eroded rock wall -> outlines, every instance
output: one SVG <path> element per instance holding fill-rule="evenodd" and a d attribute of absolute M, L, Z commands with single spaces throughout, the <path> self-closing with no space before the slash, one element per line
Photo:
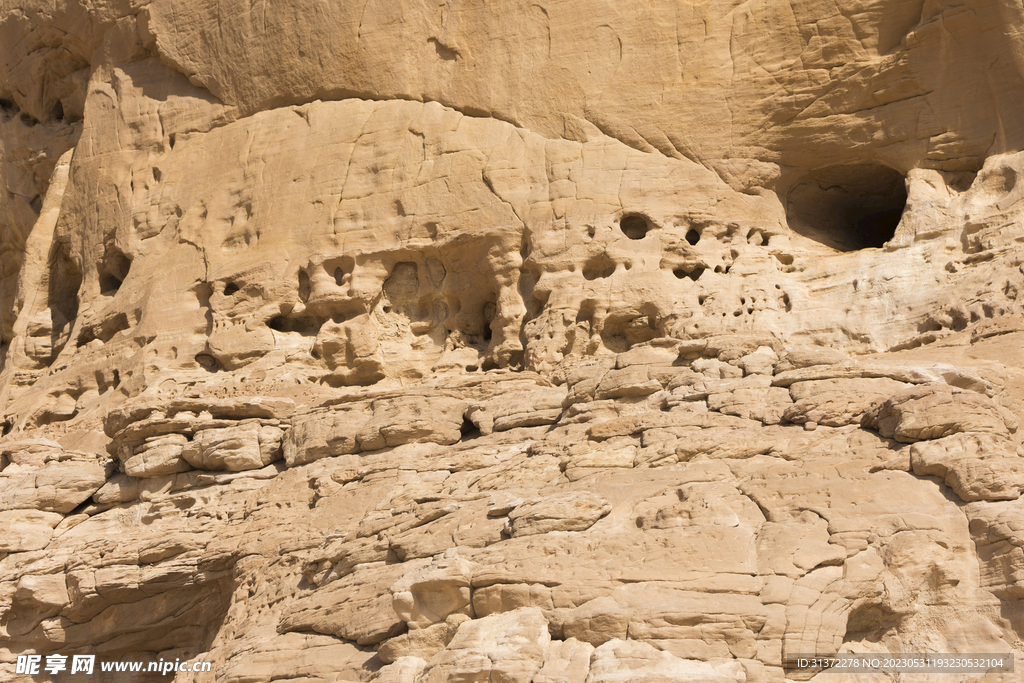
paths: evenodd
<path fill-rule="evenodd" d="M 867 2 L 842 8 L 817 2 L 597 3 L 170 3 L 0 3 L 0 201 L 0 666 L 12 670 L 18 653 L 90 653 L 106 659 L 207 658 L 215 667 L 195 680 L 432 681 L 808 680 L 786 657 L 844 651 L 1017 652 L 1021 633 L 1019 499 L 1024 482 L 1018 422 L 1024 408 L 1022 269 L 1021 13 L 1014 3 Z"/>

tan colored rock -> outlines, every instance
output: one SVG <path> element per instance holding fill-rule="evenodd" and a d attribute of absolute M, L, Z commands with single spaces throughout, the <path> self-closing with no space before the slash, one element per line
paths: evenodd
<path fill-rule="evenodd" d="M 422 659 L 417 657 L 402 657 L 391 664 L 383 667 L 375 674 L 373 680 L 380 683 L 404 683 L 405 681 L 416 680 L 426 666 L 426 662 Z"/>
<path fill-rule="evenodd" d="M 588 643 L 580 642 L 573 638 L 562 641 L 553 640 L 548 644 L 543 666 L 533 678 L 534 683 L 585 683 L 595 648 Z"/>
<path fill-rule="evenodd" d="M 967 502 L 978 500 L 1015 500 L 1024 488 L 1024 458 L 1019 457 L 1017 445 L 1007 438 L 989 433 L 958 433 L 931 441 L 915 443 L 910 452 L 911 466 L 915 474 L 937 476 L 945 481 L 961 499 Z"/>
<path fill-rule="evenodd" d="M 243 422 L 237 426 L 217 429 L 207 429 L 197 432 L 190 443 L 182 449 L 181 455 L 189 464 L 198 469 L 236 471 L 259 469 L 281 458 L 281 440 L 283 432 L 280 428 L 268 425 L 261 425 L 257 422 Z"/>
<path fill-rule="evenodd" d="M 589 673 L 586 679 L 587 683 L 610 683 L 627 680 L 640 680 L 672 682 L 679 681 L 700 681 L 710 683 L 730 683 L 748 680 L 742 665 L 737 662 L 724 662 L 716 664 L 698 661 L 680 659 L 667 652 L 660 651 L 645 642 L 616 639 L 599 646 L 594 652 Z"/>
<path fill-rule="evenodd" d="M 737 364 L 744 372 L 746 375 L 759 374 L 770 375 L 774 374 L 774 369 L 779 359 L 775 351 L 771 347 L 763 346 L 754 351 L 740 358 Z"/>
<path fill-rule="evenodd" d="M 390 639 L 377 650 L 378 657 L 386 664 L 391 664 L 405 658 L 418 658 L 424 660 L 428 660 L 441 651 L 450 643 L 455 636 L 461 623 L 470 619 L 466 614 L 456 613 L 448 616 L 446 620 L 421 629 L 416 629 Z"/>
<path fill-rule="evenodd" d="M 983 432 L 1006 436 L 1017 430 L 1017 421 L 1015 417 L 983 395 L 945 385 L 929 385 L 900 392 L 865 414 L 863 424 L 870 428 L 877 429 L 881 435 L 903 442 L 910 442 L 939 438 L 961 432 Z"/>
<path fill-rule="evenodd" d="M 765 622 L 764 608 L 754 596 L 723 594 L 710 601 L 701 593 L 648 583 L 639 583 L 611 591 L 611 595 L 587 602 L 571 612 L 564 623 L 565 635 L 599 646 L 627 635 L 642 640 L 657 641 L 660 647 L 685 658 L 741 657 L 750 658 L 756 650 L 755 637 Z"/>
<path fill-rule="evenodd" d="M 432 683 L 450 680 L 487 681 L 494 680 L 529 683 L 543 665 L 546 648 L 551 641 L 546 620 L 538 608 L 524 608 L 515 611 L 463 622 L 452 640 L 442 653 L 432 661 L 422 675 L 422 680 Z"/>
<path fill-rule="evenodd" d="M 774 374 L 781 374 L 793 370 L 818 366 L 826 366 L 840 364 L 848 360 L 848 356 L 833 348 L 821 346 L 814 346 L 800 345 L 787 348 L 774 367 Z"/>
<path fill-rule="evenodd" d="M 709 409 L 729 415 L 733 415 L 746 419 L 753 419 L 769 425 L 779 424 L 792 402 L 788 391 L 779 387 L 766 387 L 764 388 L 741 388 L 725 393 L 708 393 L 707 404 Z"/>
<path fill-rule="evenodd" d="M 404 573 L 403 567 L 366 567 L 316 590 L 310 594 L 294 600 L 285 610 L 278 625 L 278 631 L 282 633 L 293 631 L 309 631 L 336 636 L 363 646 L 374 645 L 395 635 L 401 630 L 402 624 L 396 617 L 392 604 L 393 598 L 388 586 L 395 581 L 395 577 Z"/>
<path fill-rule="evenodd" d="M 129 446 L 124 447 L 121 455 L 125 472 L 128 476 L 138 478 L 153 478 L 190 470 L 192 465 L 183 457 L 183 451 L 189 439 L 180 434 L 170 434 L 168 435 L 149 437 L 144 444 L 133 448 Z M 127 450 L 128 457 L 124 457 Z"/>
<path fill-rule="evenodd" d="M 986 651 L 1021 654 L 1019 618 L 1024 558 L 1018 420 L 1024 413 L 1024 242 L 1023 10 L 1014 2 L 712 3 L 332 2 L 8 0 L 0 5 L 0 667 L 29 652 L 214 662 L 202 680 L 236 683 L 296 682 L 799 680 L 813 675 L 783 666 L 794 653 Z M 106 451 L 122 466 L 119 473 L 91 455 Z"/>
<path fill-rule="evenodd" d="M 19 552 L 39 550 L 45 548 L 53 535 L 53 528 L 64 518 L 60 513 L 31 510 L 9 510 L 0 512 L 0 524 L 6 531 L 0 539 L 0 552 Z"/>
<path fill-rule="evenodd" d="M 151 495 L 169 490 L 173 483 L 173 477 L 169 476 L 145 479 L 132 477 L 122 473 L 117 473 L 103 484 L 92 496 L 93 501 L 98 504 L 120 503 L 136 500 L 145 493 Z"/>
<path fill-rule="evenodd" d="M 21 467 L 42 467 L 48 457 L 59 457 L 63 450 L 58 444 L 47 439 L 31 439 L 11 441 L 0 444 L 0 455 L 6 464 L 12 464 Z"/>
<path fill-rule="evenodd" d="M 445 620 L 451 615 L 457 613 L 472 615 L 470 583 L 472 564 L 458 557 L 442 559 L 435 563 L 409 573 L 391 586 L 392 604 L 400 619 L 408 624 L 411 629 L 421 629 Z"/>
<path fill-rule="evenodd" d="M 63 573 L 59 574 L 39 576 L 25 575 L 19 579 L 14 595 L 14 601 L 23 605 L 30 605 L 55 611 L 54 613 L 64 607 L 68 603 L 69 597 Z"/>
<path fill-rule="evenodd" d="M 788 388 L 795 404 L 785 410 L 784 417 L 786 421 L 796 424 L 804 424 L 811 422 L 821 425 L 836 427 L 859 423 L 863 415 L 878 403 L 907 388 L 907 384 L 886 378 L 865 378 L 861 379 L 838 379 L 814 380 L 793 383 Z"/>
<path fill-rule="evenodd" d="M 504 431 L 519 427 L 529 427 L 555 423 L 562 412 L 562 403 L 565 397 L 564 391 L 553 388 L 542 392 L 527 392 L 502 397 L 497 406 L 493 409 L 493 430 L 498 431 Z"/>
<path fill-rule="evenodd" d="M 0 510 L 19 509 L 32 509 L 51 512 L 68 513 L 90 497 L 106 482 L 105 468 L 99 462 L 79 461 L 51 462 L 27 474 L 13 477 L 5 484 L 0 484 Z"/>
<path fill-rule="evenodd" d="M 361 448 L 368 451 L 397 446 L 407 443 L 418 443 L 427 442 L 449 445 L 460 440 L 463 416 L 467 408 L 466 402 L 442 397 L 433 398 L 407 397 L 402 399 L 384 400 L 373 404 L 373 416 L 358 433 L 356 438 Z"/>
<path fill-rule="evenodd" d="M 608 514 L 612 508 L 608 502 L 587 491 L 581 491 L 523 502 L 508 513 L 508 522 L 506 528 L 510 536 L 518 537 L 549 533 L 555 531 L 583 531 L 590 528 L 602 517 Z"/>
<path fill-rule="evenodd" d="M 289 466 L 294 466 L 308 463 L 320 458 L 357 452 L 359 448 L 356 438 L 358 433 L 370 416 L 369 412 L 363 414 L 357 410 L 328 410 L 324 412 L 311 413 L 297 419 L 291 429 L 285 434 L 283 444 L 283 456 Z"/>

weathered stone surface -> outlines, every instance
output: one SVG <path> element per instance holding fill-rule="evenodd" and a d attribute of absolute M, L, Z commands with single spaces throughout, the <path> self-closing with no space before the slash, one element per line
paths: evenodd
<path fill-rule="evenodd" d="M 122 456 L 124 471 L 128 476 L 138 478 L 153 478 L 190 470 L 192 465 L 183 457 L 184 449 L 188 443 L 188 439 L 179 433 L 149 437 L 146 442 L 136 447 L 126 446 L 122 448 Z"/>
<path fill-rule="evenodd" d="M 893 396 L 864 415 L 863 423 L 866 427 L 877 429 L 881 435 L 903 442 L 910 442 L 939 438 L 962 432 L 982 432 L 1006 436 L 1017 430 L 1017 418 L 983 395 L 945 385 L 930 385 L 917 388 L 907 389 Z"/>
<path fill-rule="evenodd" d="M 736 683 L 747 680 L 746 672 L 738 662 L 711 664 L 701 661 L 683 660 L 667 652 L 659 651 L 647 643 L 615 639 L 598 647 L 594 652 L 590 672 L 587 678 L 588 683 L 616 683 L 620 681 L 639 680 L 665 682 L 699 681 L 709 683 Z"/>
<path fill-rule="evenodd" d="M 392 607 L 392 593 L 385 587 L 406 571 L 401 565 L 388 567 L 369 567 L 345 577 L 296 600 L 287 607 L 278 626 L 279 632 L 308 631 L 337 636 L 364 646 L 376 644 L 399 633 L 402 626 Z"/>
<path fill-rule="evenodd" d="M 1015 500 L 1024 488 L 1024 458 L 1019 457 L 1018 446 L 1007 438 L 988 433 L 959 433 L 932 441 L 914 443 L 910 453 L 910 463 L 915 475 L 936 475 L 945 481 L 961 499 L 967 502 L 978 500 Z"/>
<path fill-rule="evenodd" d="M 53 461 L 29 473 L 12 477 L 0 485 L 0 510 L 19 509 L 32 509 L 53 512 L 68 513 L 92 496 L 106 481 L 106 473 L 103 464 L 79 460 L 66 462 Z"/>
<path fill-rule="evenodd" d="M 412 657 L 428 660 L 446 647 L 454 638 L 460 625 L 471 618 L 458 612 L 448 616 L 446 620 L 421 629 L 416 629 L 390 639 L 378 649 L 378 657 L 387 665 L 406 657 Z"/>
<path fill-rule="evenodd" d="M 466 680 L 477 681 L 500 680 L 518 683 L 529 683 L 542 666 L 546 649 L 551 640 L 546 619 L 538 608 L 523 608 L 508 613 L 462 622 L 451 642 L 423 673 L 423 681 L 438 683 L 449 680 Z"/>
<path fill-rule="evenodd" d="M 46 547 L 53 533 L 53 528 L 64 519 L 61 514 L 54 512 L 46 512 L 34 510 L 10 510 L 0 512 L 0 524 L 6 531 L 0 539 L 0 552 L 20 552 L 38 550 Z"/>
<path fill-rule="evenodd" d="M 372 417 L 357 434 L 356 439 L 362 449 L 368 451 L 397 446 L 407 443 L 419 443 L 426 442 L 447 445 L 455 443 L 460 439 L 464 413 L 468 406 L 464 401 L 442 397 L 431 398 L 406 397 L 398 399 L 384 400 L 374 403 Z"/>
<path fill-rule="evenodd" d="M 611 511 L 611 504 L 587 491 L 563 494 L 524 502 L 509 512 L 507 530 L 510 536 L 527 536 L 548 533 L 554 531 L 583 531 L 590 528 L 601 518 Z"/>
<path fill-rule="evenodd" d="M 358 433 L 370 416 L 369 412 L 363 413 L 357 410 L 330 410 L 311 414 L 298 418 L 284 437 L 283 456 L 289 466 L 302 465 L 324 457 L 333 456 L 357 452 L 359 448 L 356 438 Z"/>
<path fill-rule="evenodd" d="M 244 422 L 238 426 L 216 429 L 207 429 L 197 432 L 191 442 L 182 449 L 181 456 L 191 465 L 199 469 L 235 471 L 243 471 L 261 468 L 281 458 L 281 444 L 282 430 L 274 426 L 261 425 L 257 422 Z"/>
<path fill-rule="evenodd" d="M 212 661 L 197 680 L 235 683 L 729 681 L 776 683 L 829 676 L 786 667 L 793 653 L 1011 652 L 1023 657 L 1024 521 L 1020 418 L 1024 413 L 1024 119 L 1024 11 L 1007 0 L 742 3 L 326 2 L 0 0 L 0 679 L 18 681 L 17 655 L 94 654 L 103 661 Z"/>
<path fill-rule="evenodd" d="M 472 566 L 465 560 L 457 558 L 447 558 L 405 575 L 391 587 L 392 604 L 400 619 L 408 624 L 411 629 L 420 629 L 443 621 L 450 615 L 458 613 L 472 615 L 470 581 Z"/>
<path fill-rule="evenodd" d="M 796 424 L 814 423 L 827 426 L 838 427 L 859 423 L 863 415 L 878 403 L 907 388 L 907 384 L 887 378 L 863 378 L 859 379 L 831 379 L 796 382 L 788 386 L 794 404 L 786 408 L 784 415 L 786 421 Z"/>
<path fill-rule="evenodd" d="M 21 467 L 42 467 L 48 458 L 59 457 L 63 451 L 59 444 L 47 439 L 29 439 L 23 440 L 8 441 L 0 445 L 0 458 L 2 458 L 3 465 L 0 470 L 11 464 Z"/>

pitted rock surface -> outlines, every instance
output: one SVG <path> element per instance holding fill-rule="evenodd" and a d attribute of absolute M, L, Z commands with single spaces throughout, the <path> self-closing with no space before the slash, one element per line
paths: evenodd
<path fill-rule="evenodd" d="M 855 6 L 809 0 L 755 2 L 323 2 L 0 0 L 0 460 L 0 679 L 26 683 L 39 677 L 15 673 L 18 655 L 93 654 L 101 661 L 208 660 L 212 671 L 174 675 L 177 682 L 553 683 L 866 681 L 793 667 L 794 654 L 946 652 L 1022 654 L 1024 579 L 1024 352 L 1024 182 L 1024 10 L 1007 0 L 949 3 L 868 0 Z M 1014 681 L 995 674 L 949 674 L 943 681 Z M 123 680 L 97 670 L 98 683 Z"/>

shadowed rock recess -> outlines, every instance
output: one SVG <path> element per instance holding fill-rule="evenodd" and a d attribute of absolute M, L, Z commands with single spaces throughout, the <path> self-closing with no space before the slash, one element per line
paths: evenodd
<path fill-rule="evenodd" d="M 724 1 L 501 1 L 0 0 L 0 681 L 52 680 L 16 671 L 19 655 L 67 655 L 69 679 L 71 655 L 96 655 L 96 683 L 171 681 L 171 674 L 102 672 L 102 662 L 207 661 L 210 671 L 174 673 L 173 680 L 203 683 L 601 683 L 889 681 L 896 675 L 823 673 L 793 665 L 795 654 L 943 652 L 1024 654 L 1024 301 L 1024 9 L 1009 0 Z M 902 674 L 901 682 L 1017 681 L 1021 673 Z"/>

